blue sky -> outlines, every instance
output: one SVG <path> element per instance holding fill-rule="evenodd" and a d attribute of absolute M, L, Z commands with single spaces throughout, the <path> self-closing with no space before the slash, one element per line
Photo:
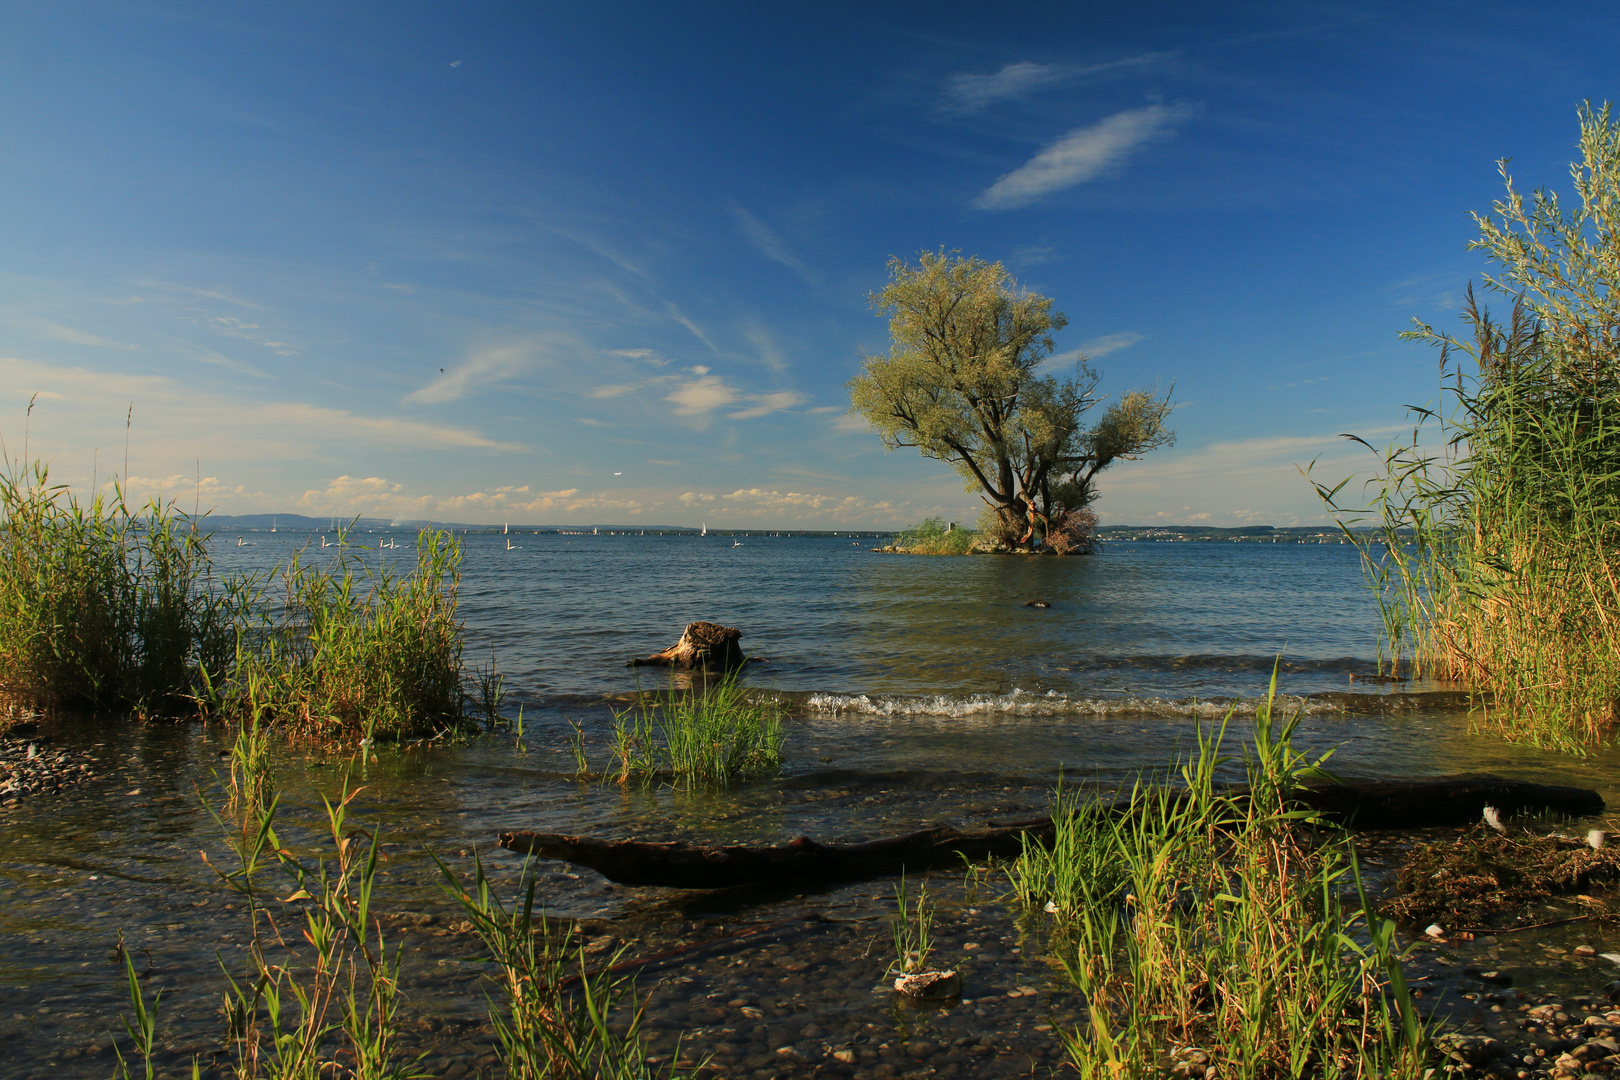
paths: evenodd
<path fill-rule="evenodd" d="M 1340 477 L 1365 465 L 1336 435 L 1395 436 L 1406 405 L 1437 397 L 1434 353 L 1395 338 L 1413 316 L 1445 324 L 1483 263 L 1464 247 L 1500 189 L 1494 160 L 1509 155 L 1518 181 L 1567 191 L 1579 102 L 1615 97 L 1620 10 L 1611 5 L 1371 4 L 816 4 L 128 4 L 60 2 L 0 8 L 0 429 L 9 452 L 47 458 L 54 478 L 83 491 L 127 471 L 131 489 L 232 512 L 355 514 L 500 523 L 626 522 L 827 528 L 902 525 L 932 514 L 971 519 L 978 502 L 946 467 L 906 451 L 891 454 L 847 412 L 845 383 L 888 336 L 865 297 L 884 284 L 886 259 L 942 247 L 1001 261 L 1070 317 L 1057 349 L 1091 354 L 1108 391 L 1175 384 L 1177 446 L 1108 473 L 1098 510 L 1105 523 L 1303 524 L 1323 519 L 1299 463 Z"/>

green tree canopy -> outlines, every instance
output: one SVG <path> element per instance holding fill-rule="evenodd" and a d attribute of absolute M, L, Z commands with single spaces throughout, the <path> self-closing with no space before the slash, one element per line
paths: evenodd
<path fill-rule="evenodd" d="M 869 298 L 879 313 L 890 316 L 891 349 L 887 355 L 864 356 L 862 373 L 849 382 L 853 411 L 867 418 L 891 450 L 909 446 L 956 469 L 1004 525 L 1029 544 L 1067 529 L 1095 498 L 1094 477 L 1116 460 L 1133 458 L 1172 442 L 1175 434 L 1165 426 L 1171 409 L 1169 395 L 1134 389 L 1107 406 L 1098 422 L 1086 427 L 1081 418 L 1102 400 L 1096 393 L 1098 376 L 1084 356 L 1077 358 L 1072 376 L 1041 375 L 1038 371 L 1054 350 L 1052 334 L 1068 325 L 1047 297 L 1021 290 L 1001 263 L 943 253 L 922 252 L 919 266 L 891 258 L 889 286 Z"/>

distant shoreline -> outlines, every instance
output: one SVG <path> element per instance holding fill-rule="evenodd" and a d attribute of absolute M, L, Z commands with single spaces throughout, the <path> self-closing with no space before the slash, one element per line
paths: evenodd
<path fill-rule="evenodd" d="M 410 532 L 429 527 L 465 534 L 502 533 L 538 535 L 703 535 L 704 530 L 691 526 L 592 523 L 584 524 L 489 524 L 369 518 L 351 519 L 319 519 L 301 515 L 206 515 L 201 522 L 209 532 L 300 532 L 329 534 L 340 526 L 364 533 L 383 531 Z M 1172 542 L 1203 541 L 1261 543 L 1337 543 L 1345 540 L 1344 532 L 1335 525 L 1218 527 L 1163 525 L 1107 525 L 1098 527 L 1096 535 L 1100 541 Z M 744 537 L 845 537 L 855 540 L 889 539 L 905 530 L 865 528 L 811 529 L 756 527 L 710 527 L 706 528 L 709 536 Z M 1351 528 L 1353 534 L 1370 534 L 1374 529 Z"/>

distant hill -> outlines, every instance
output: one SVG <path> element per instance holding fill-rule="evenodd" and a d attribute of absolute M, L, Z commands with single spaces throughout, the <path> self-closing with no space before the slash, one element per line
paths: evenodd
<path fill-rule="evenodd" d="M 1266 543 L 1336 543 L 1345 541 L 1344 532 L 1336 525 L 1277 527 L 1268 525 L 1225 528 L 1202 526 L 1182 526 L 1162 525 L 1140 526 L 1112 525 L 1097 527 L 1097 537 L 1105 541 L 1212 541 Z M 1374 530 L 1370 527 L 1351 528 L 1351 533 L 1368 533 Z"/>

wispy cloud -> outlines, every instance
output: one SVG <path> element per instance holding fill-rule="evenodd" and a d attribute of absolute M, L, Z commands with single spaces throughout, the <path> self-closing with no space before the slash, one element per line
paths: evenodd
<path fill-rule="evenodd" d="M 1000 178 L 975 200 L 974 205 L 985 210 L 1008 210 L 1024 206 L 1048 194 L 1092 180 L 1127 157 L 1145 143 L 1168 132 L 1174 126 L 1192 113 L 1190 107 L 1157 105 L 1121 112 L 1090 126 L 1073 129 L 1018 168 Z"/>
<path fill-rule="evenodd" d="M 1097 337 L 1072 350 L 1053 354 L 1047 358 L 1047 364 L 1068 364 L 1079 360 L 1082 356 L 1092 360 L 1129 347 L 1143 340 L 1144 335 L 1132 332 L 1122 332 Z"/>
<path fill-rule="evenodd" d="M 300 457 L 328 453 L 341 446 L 470 449 L 522 452 L 526 447 L 489 438 L 474 430 L 418 421 L 411 417 L 366 414 L 335 406 L 298 401 L 267 401 L 257 394 L 234 396 L 200 391 L 185 381 L 165 376 L 52 365 L 11 357 L 0 357 L 0 386 L 14 386 L 28 393 L 38 389 L 66 403 L 66 409 L 36 410 L 32 421 L 42 441 L 53 441 L 69 452 L 122 443 L 126 408 L 133 401 L 135 424 L 149 461 L 169 469 L 192 460 L 200 448 L 213 461 Z"/>
<path fill-rule="evenodd" d="M 270 374 L 255 366 L 228 356 L 211 349 L 190 346 L 190 354 L 196 361 L 260 379 L 272 379 Z"/>
<path fill-rule="evenodd" d="M 196 287 L 151 279 L 137 279 L 129 283 L 139 288 L 153 289 L 166 293 L 219 301 L 239 307 L 255 310 L 262 310 L 261 305 L 243 298 L 232 293 L 222 286 Z M 128 302 L 141 302 L 151 298 L 135 296 L 128 298 Z"/>
<path fill-rule="evenodd" d="M 1149 53 L 1091 65 L 1044 64 L 1028 61 L 1011 63 L 991 74 L 957 73 L 946 79 L 946 107 L 952 111 L 963 113 L 976 113 L 998 101 L 1019 98 L 1043 87 L 1067 83 L 1090 76 L 1141 67 L 1172 54 Z"/>
<path fill-rule="evenodd" d="M 818 279 L 814 272 L 788 250 L 778 235 L 743 206 L 733 201 L 728 204 L 744 237 L 765 257 L 791 270 L 807 283 L 816 284 Z"/>
<path fill-rule="evenodd" d="M 666 367 L 671 361 L 661 356 L 653 349 L 642 348 L 638 349 L 626 349 L 608 350 L 609 354 L 635 360 L 639 360 L 657 367 Z"/>
<path fill-rule="evenodd" d="M 226 336 L 244 340 L 263 347 L 283 356 L 292 356 L 302 351 L 300 347 L 291 343 L 274 340 L 259 332 L 263 329 L 259 324 L 247 322 L 234 316 L 224 315 L 212 315 L 192 320 L 200 325 L 204 325 Z"/>
<path fill-rule="evenodd" d="M 764 365 L 774 371 L 781 372 L 786 370 L 789 365 L 785 355 L 773 336 L 765 327 L 751 320 L 744 324 L 742 331 L 743 335 L 756 349 L 760 360 Z"/>
<path fill-rule="evenodd" d="M 44 339 L 77 345 L 126 351 L 142 351 L 140 346 L 111 340 L 82 330 L 42 320 L 20 320 L 17 325 L 32 331 Z"/>
<path fill-rule="evenodd" d="M 778 391 L 759 395 L 749 395 L 748 400 L 752 403 L 746 408 L 737 412 L 729 413 L 728 417 L 735 420 L 754 419 L 771 413 L 795 408 L 809 400 L 806 396 L 794 391 Z"/>
<path fill-rule="evenodd" d="M 727 383 L 719 376 L 710 373 L 709 368 L 699 365 L 688 369 L 691 377 L 680 380 L 664 399 L 674 404 L 673 415 L 706 418 L 716 410 L 738 404 L 745 407 L 727 414 L 728 419 L 739 420 L 754 419 L 775 412 L 795 408 L 809 399 L 799 392 L 787 390 L 762 393 L 747 393 Z"/>
<path fill-rule="evenodd" d="M 416 404 L 435 404 L 459 400 L 478 389 L 504 381 L 531 369 L 539 362 L 547 349 L 566 349 L 571 343 L 559 339 L 553 342 L 528 341 L 480 348 L 472 352 L 466 359 L 443 370 L 439 377 L 407 395 L 403 401 Z"/>

